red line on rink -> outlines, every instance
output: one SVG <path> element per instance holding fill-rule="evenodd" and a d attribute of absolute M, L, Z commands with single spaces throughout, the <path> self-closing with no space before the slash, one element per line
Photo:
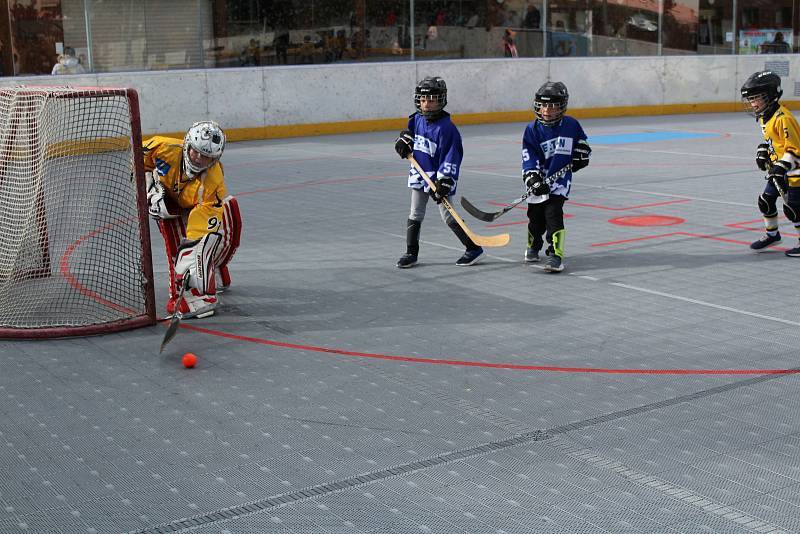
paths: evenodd
<path fill-rule="evenodd" d="M 355 357 L 428 364 L 499 369 L 577 373 L 630 374 L 661 375 L 757 375 L 780 374 L 795 374 L 800 373 L 800 369 L 743 369 L 739 370 L 703 369 L 621 369 L 578 367 L 563 367 L 481 362 L 414 357 L 350 351 L 340 349 L 282 342 L 259 338 L 239 335 L 181 323 L 181 328 L 200 333 L 240 341 L 288 349 L 316 352 Z"/>
<path fill-rule="evenodd" d="M 599 247 L 616 245 L 645 240 L 665 238 L 675 236 L 682 236 L 706 239 L 735 244 L 748 245 L 751 243 L 749 242 L 724 238 L 713 236 L 683 232 L 672 232 L 669 233 L 647 236 L 633 238 L 609 242 L 592 244 L 593 247 Z M 788 250 L 785 248 L 772 246 L 767 248 L 778 250 Z"/>

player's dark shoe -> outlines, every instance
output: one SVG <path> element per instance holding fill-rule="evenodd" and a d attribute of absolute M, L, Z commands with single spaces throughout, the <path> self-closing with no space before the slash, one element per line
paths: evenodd
<path fill-rule="evenodd" d="M 563 271 L 564 265 L 561 258 L 554 254 L 548 255 L 548 257 L 544 266 L 544 271 L 548 272 L 557 273 Z"/>
<path fill-rule="evenodd" d="M 417 264 L 418 259 L 417 255 L 406 253 L 398 260 L 396 266 L 399 268 L 410 268 Z"/>
<path fill-rule="evenodd" d="M 800 257 L 800 244 L 796 247 L 785 251 L 785 255 L 789 257 Z"/>
<path fill-rule="evenodd" d="M 764 234 L 761 238 L 750 245 L 750 249 L 757 251 L 761 251 L 774 244 L 781 243 L 781 237 L 780 232 L 776 232 L 774 236 L 768 234 Z"/>
<path fill-rule="evenodd" d="M 461 266 L 468 266 L 473 265 L 479 261 L 484 251 L 481 247 L 474 249 L 470 249 L 466 250 L 464 254 L 456 261 L 456 265 Z"/>
<path fill-rule="evenodd" d="M 532 248 L 527 248 L 525 252 L 524 259 L 525 263 L 532 263 L 540 261 L 539 250 Z"/>

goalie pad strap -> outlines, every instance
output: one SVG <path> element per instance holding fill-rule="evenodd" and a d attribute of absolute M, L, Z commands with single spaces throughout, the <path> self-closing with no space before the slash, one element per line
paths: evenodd
<path fill-rule="evenodd" d="M 216 232 L 212 232 L 195 241 L 184 242 L 178 249 L 175 262 L 175 272 L 178 277 L 189 276 L 189 286 L 195 288 L 204 295 L 212 295 L 216 293 L 215 269 L 214 258 L 223 236 Z"/>

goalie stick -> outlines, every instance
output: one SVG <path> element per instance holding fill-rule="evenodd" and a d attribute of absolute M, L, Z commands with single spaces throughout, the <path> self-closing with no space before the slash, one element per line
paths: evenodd
<path fill-rule="evenodd" d="M 453 208 L 447 198 L 442 198 L 442 203 L 453 218 L 475 244 L 484 247 L 499 247 L 504 246 L 510 242 L 510 234 L 506 233 L 490 236 L 484 236 L 476 234 L 470 230 L 464 221 Z M 425 171 L 421 167 L 418 162 L 414 159 L 413 155 L 409 155 L 407 159 L 411 162 L 412 165 L 422 177 L 432 191 L 436 192 L 436 186 Z"/>
<path fill-rule="evenodd" d="M 463 196 L 461 198 L 461 204 L 464 209 L 473 216 L 478 219 L 486 222 L 490 222 L 495 220 L 520 204 L 532 195 L 532 189 L 528 189 L 524 195 L 523 195 L 512 204 L 503 208 L 502 210 L 495 212 L 484 212 L 476 207 Z M 571 162 L 555 173 L 547 177 L 544 181 L 551 185 L 572 168 Z"/>
<path fill-rule="evenodd" d="M 175 307 L 175 312 L 170 319 L 170 323 L 162 341 L 159 353 L 163 353 L 165 346 L 175 337 L 182 318 L 182 313 L 180 310 L 181 304 L 183 300 L 185 290 L 188 288 L 189 280 L 189 275 L 183 277 Z"/>

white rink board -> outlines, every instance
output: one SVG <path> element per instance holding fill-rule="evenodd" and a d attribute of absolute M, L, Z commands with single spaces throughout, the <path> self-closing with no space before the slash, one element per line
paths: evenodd
<path fill-rule="evenodd" d="M 140 94 L 143 134 L 184 131 L 193 121 L 208 117 L 217 120 L 227 128 L 245 128 L 400 118 L 413 111 L 412 96 L 416 81 L 428 75 L 440 75 L 446 80 L 449 90 L 448 111 L 454 114 L 521 111 L 529 108 L 534 90 L 547 79 L 564 81 L 571 91 L 570 106 L 574 108 L 684 104 L 736 103 L 742 82 L 753 72 L 764 69 L 767 62 L 788 63 L 790 77 L 784 77 L 784 95 L 790 100 L 800 60 L 797 55 L 757 55 L 753 56 L 694 56 L 491 59 L 263 67 L 227 69 L 158 71 L 68 76 L 47 76 L 2 78 L 0 86 L 66 84 L 77 86 L 134 87 Z"/>

